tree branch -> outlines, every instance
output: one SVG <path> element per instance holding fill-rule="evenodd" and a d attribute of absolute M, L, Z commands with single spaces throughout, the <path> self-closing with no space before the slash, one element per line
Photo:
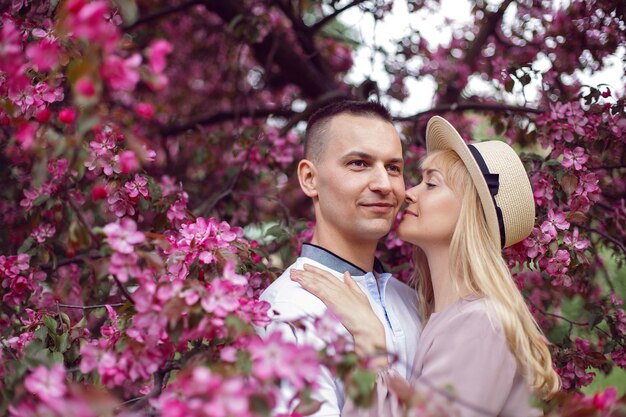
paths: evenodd
<path fill-rule="evenodd" d="M 134 305 L 135 303 L 131 295 L 123 285 L 123 283 L 118 279 L 116 275 L 112 274 L 111 274 L 113 277 L 118 287 L 124 296 L 130 303 Z"/>
<path fill-rule="evenodd" d="M 546 110 L 527 107 L 493 103 L 465 102 L 467 103 L 460 103 L 444 104 L 411 116 L 395 117 L 394 120 L 399 121 L 416 121 L 425 116 L 431 114 L 435 114 L 449 112 L 461 112 L 471 110 L 493 111 L 500 112 L 527 113 L 541 114 Z"/>
<path fill-rule="evenodd" d="M 98 249 L 100 248 L 100 242 L 93 233 L 82 213 L 76 205 L 72 198 L 67 198 L 67 201 L 75 213 L 78 219 L 82 226 L 83 226 Z"/>
<path fill-rule="evenodd" d="M 626 246 L 618 240 L 615 238 L 600 230 L 584 225 L 577 223 L 571 223 L 574 225 L 590 232 L 596 233 L 614 244 L 623 252 L 624 256 L 626 256 Z"/>
<path fill-rule="evenodd" d="M 315 98 L 329 91 L 338 89 L 337 82 L 328 74 L 311 64 L 311 58 L 295 51 L 292 44 L 283 33 L 276 31 L 270 31 L 262 41 L 249 44 L 257 62 L 261 64 L 267 62 L 270 54 L 274 54 L 273 61 L 277 69 L 276 74 L 268 74 L 268 79 L 278 75 L 281 79 L 300 88 L 304 96 Z M 209 10 L 217 14 L 225 23 L 229 23 L 238 16 L 247 16 L 249 12 L 242 2 L 217 0 L 203 0 L 202 4 Z M 278 45 L 274 52 L 273 45 Z"/>
<path fill-rule="evenodd" d="M 70 258 L 65 258 L 58 261 L 39 265 L 40 269 L 45 271 L 48 270 L 69 264 L 77 262 L 83 262 L 89 259 L 98 259 L 103 257 L 99 252 L 94 250 L 87 253 L 83 253 Z"/>
<path fill-rule="evenodd" d="M 340 14 L 345 11 L 359 4 L 364 2 L 366 0 L 354 0 L 351 2 L 344 6 L 337 9 L 332 13 L 323 17 L 317 22 L 309 27 L 309 30 L 313 33 L 318 31 L 332 20 L 336 18 Z"/>
<path fill-rule="evenodd" d="M 180 134 L 193 129 L 199 126 L 203 126 L 215 124 L 235 119 L 240 117 L 261 118 L 270 116 L 285 117 L 291 117 L 294 113 L 292 110 L 283 108 L 276 108 L 274 109 L 253 109 L 233 111 L 224 111 L 203 116 L 197 118 L 179 125 L 167 126 L 161 128 L 161 132 L 164 136 Z"/>
<path fill-rule="evenodd" d="M 513 0 L 504 0 L 496 12 L 490 13 L 485 10 L 485 20 L 479 32 L 467 50 L 463 59 L 463 63 L 473 70 L 482 50 L 490 35 L 494 33 L 505 12 Z M 461 92 L 455 83 L 448 83 L 444 92 L 441 96 L 440 102 L 444 104 L 458 102 Z"/>
<path fill-rule="evenodd" d="M 168 7 L 163 9 L 146 15 L 141 17 L 131 24 L 123 28 L 129 31 L 134 29 L 138 26 L 154 21 L 175 13 L 183 11 L 190 7 L 201 3 L 201 0 L 191 0 L 177 5 Z"/>
<path fill-rule="evenodd" d="M 82 306 L 76 305 L 72 305 L 57 303 L 56 305 L 61 308 L 76 309 L 88 310 L 92 309 L 105 308 L 107 304 L 94 305 Z M 125 305 L 124 303 L 111 303 L 113 304 L 108 304 L 108 306 L 115 308 L 116 307 L 121 307 Z"/>

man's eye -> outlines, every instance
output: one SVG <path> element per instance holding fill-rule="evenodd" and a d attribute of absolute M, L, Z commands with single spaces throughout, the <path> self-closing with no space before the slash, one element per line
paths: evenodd
<path fill-rule="evenodd" d="M 357 167 L 366 167 L 367 165 L 365 161 L 361 160 L 354 160 L 349 162 L 349 165 Z"/>
<path fill-rule="evenodd" d="M 402 171 L 401 167 L 396 165 L 391 165 L 387 167 L 388 170 L 395 173 L 401 173 Z"/>

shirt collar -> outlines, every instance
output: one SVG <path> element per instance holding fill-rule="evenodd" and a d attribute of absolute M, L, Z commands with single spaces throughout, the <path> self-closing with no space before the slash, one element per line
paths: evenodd
<path fill-rule="evenodd" d="M 356 276 L 364 275 L 368 273 L 350 262 L 340 257 L 328 250 L 322 247 L 309 243 L 303 243 L 300 256 L 311 259 L 327 267 L 339 272 L 343 272 L 348 271 L 351 275 Z M 374 271 L 378 273 L 384 273 L 385 271 L 383 266 L 379 259 L 375 257 L 374 264 Z"/>

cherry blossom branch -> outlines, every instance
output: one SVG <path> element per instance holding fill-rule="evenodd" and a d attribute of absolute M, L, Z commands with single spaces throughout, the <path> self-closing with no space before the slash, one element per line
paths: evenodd
<path fill-rule="evenodd" d="M 603 170 L 618 169 L 622 169 L 626 168 L 626 165 L 622 165 L 618 164 L 619 165 L 603 165 L 599 166 L 591 167 L 588 169 L 595 170 Z"/>
<path fill-rule="evenodd" d="M 577 223 L 573 223 L 574 225 L 590 232 L 596 233 L 597 234 L 608 240 L 613 243 L 623 252 L 624 256 L 626 256 L 626 246 L 618 240 L 615 238 L 600 230 L 584 225 Z"/>
<path fill-rule="evenodd" d="M 119 307 L 121 307 L 125 305 L 125 303 L 118 303 L 106 304 L 92 305 L 84 306 L 76 305 L 72 305 L 57 303 L 56 305 L 61 308 L 76 309 L 88 310 L 92 309 L 105 308 L 107 305 L 114 308 Z"/>
<path fill-rule="evenodd" d="M 70 258 L 65 258 L 58 261 L 39 265 L 40 270 L 50 270 L 58 268 L 58 267 L 77 262 L 83 262 L 89 259 L 99 259 L 103 257 L 99 252 L 94 250 L 89 252 L 76 255 Z"/>
<path fill-rule="evenodd" d="M 542 309 L 535 304 L 531 301 L 530 300 L 530 304 L 540 313 L 545 316 L 548 316 L 556 318 L 565 321 L 571 325 L 575 325 L 583 327 L 589 326 L 589 322 L 579 322 L 573 321 L 563 316 L 553 313 L 548 312 Z"/>
<path fill-rule="evenodd" d="M 113 277 L 118 287 L 122 293 L 125 298 L 132 304 L 134 305 L 135 303 L 132 297 L 128 291 L 127 291 L 122 282 L 118 279 L 116 275 L 112 274 L 111 274 Z"/>
<path fill-rule="evenodd" d="M 534 108 L 496 103 L 465 102 L 467 103 L 458 103 L 446 104 L 438 106 L 422 112 L 417 113 L 411 116 L 394 117 L 394 120 L 402 122 L 403 121 L 416 121 L 425 116 L 431 114 L 435 114 L 449 112 L 461 112 L 471 110 L 478 110 L 504 112 L 521 113 L 542 114 L 546 110 Z"/>
<path fill-rule="evenodd" d="M 88 224 L 82 213 L 76 205 L 72 198 L 67 198 L 67 201 L 79 220 L 79 223 L 83 226 L 98 249 L 100 248 L 100 242 L 94 234 Z"/>
<path fill-rule="evenodd" d="M 540 308 L 530 300 L 530 304 L 540 313 L 545 316 L 553 317 L 564 321 L 570 324 L 570 332 L 573 325 L 579 326 L 581 327 L 585 327 L 589 326 L 590 322 L 577 322 L 569 319 L 563 316 L 553 313 L 548 312 Z M 602 329 L 596 326 L 595 329 L 602 333 L 611 339 L 611 335 Z"/>
<path fill-rule="evenodd" d="M 364 2 L 366 0 L 355 0 L 336 10 L 330 14 L 325 16 L 315 23 L 308 28 L 313 33 L 317 32 L 327 24 L 334 19 L 340 14 L 345 11 Z"/>

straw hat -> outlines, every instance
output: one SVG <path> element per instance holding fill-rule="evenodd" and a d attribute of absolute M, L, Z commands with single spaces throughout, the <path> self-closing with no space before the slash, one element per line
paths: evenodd
<path fill-rule="evenodd" d="M 532 189 L 526 172 L 520 159 L 514 150 L 504 142 L 494 140 L 467 144 L 451 124 L 441 117 L 436 116 L 429 119 L 426 134 L 427 153 L 450 149 L 458 154 L 467 168 L 480 197 L 491 237 L 504 248 L 523 240 L 531 233 L 535 218 L 535 207 Z"/>

